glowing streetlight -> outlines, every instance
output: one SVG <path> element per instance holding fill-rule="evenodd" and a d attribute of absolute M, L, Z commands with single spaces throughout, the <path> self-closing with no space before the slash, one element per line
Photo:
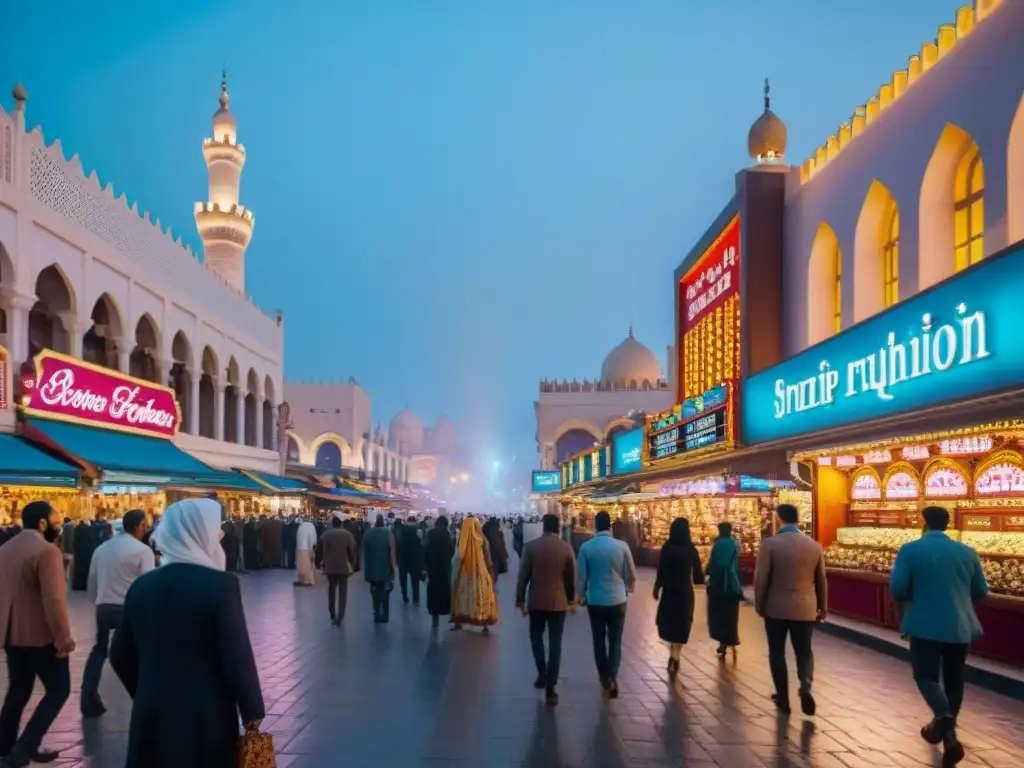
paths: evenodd
<path fill-rule="evenodd" d="M 462 473 L 461 476 L 461 480 L 464 482 L 468 482 L 471 476 L 467 473 Z"/>
<path fill-rule="evenodd" d="M 453 484 L 458 482 L 458 478 L 456 476 L 452 476 L 449 480 L 449 483 Z"/>
<path fill-rule="evenodd" d="M 501 464 L 499 460 L 495 460 L 493 463 L 493 468 L 496 470 L 500 468 Z"/>

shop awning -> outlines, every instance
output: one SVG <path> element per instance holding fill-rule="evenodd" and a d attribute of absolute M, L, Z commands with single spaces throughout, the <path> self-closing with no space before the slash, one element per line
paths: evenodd
<path fill-rule="evenodd" d="M 63 487 L 76 487 L 79 482 L 79 471 L 77 467 L 53 457 L 19 437 L 11 434 L 0 434 L 0 485 L 27 485 Z"/>
<path fill-rule="evenodd" d="M 238 470 L 228 470 L 224 471 L 212 469 L 209 474 L 184 478 L 173 479 L 167 484 L 171 488 L 188 490 L 229 491 L 238 491 L 259 494 L 266 492 L 265 487 Z"/>
<path fill-rule="evenodd" d="M 68 423 L 29 418 L 25 424 L 25 437 L 62 455 L 84 468 L 91 468 L 99 472 L 105 482 L 126 482 L 165 485 L 177 480 L 202 478 L 215 475 L 217 471 L 176 447 L 171 440 L 148 437 Z"/>
<path fill-rule="evenodd" d="M 308 484 L 296 479 L 250 470 L 237 470 L 264 487 L 264 491 L 268 490 L 277 492 L 284 495 L 296 495 L 309 491 Z"/>

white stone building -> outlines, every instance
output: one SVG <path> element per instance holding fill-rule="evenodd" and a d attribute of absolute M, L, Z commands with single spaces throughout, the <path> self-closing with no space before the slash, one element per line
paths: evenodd
<path fill-rule="evenodd" d="M 201 149 L 210 173 L 209 202 L 196 205 L 196 220 L 209 257 L 206 264 L 147 211 L 117 195 L 112 184 L 101 185 L 95 171 L 86 174 L 76 154 L 67 160 L 59 139 L 48 144 L 39 128 L 26 132 L 27 95 L 21 86 L 15 87 L 13 113 L 0 109 L 0 345 L 7 348 L 15 374 L 41 349 L 48 348 L 175 388 L 182 411 L 182 428 L 175 441 L 183 449 L 214 466 L 279 471 L 275 414 L 282 393 L 284 336 L 281 314 L 264 313 L 244 291 L 244 252 L 252 233 L 253 215 L 238 203 L 238 183 L 246 151 L 236 140 L 236 120 L 229 110 L 226 82 L 222 84 L 221 106 L 213 118 L 213 138 L 197 143 L 196 162 Z M 8 398 L 9 409 L 0 417 L 8 430 L 14 425 L 13 398 Z"/>
<path fill-rule="evenodd" d="M 541 469 L 556 469 L 566 458 L 633 426 L 627 414 L 632 411 L 641 411 L 651 415 L 671 408 L 675 400 L 673 385 L 662 375 L 662 366 L 655 354 L 635 338 L 631 327 L 627 338 L 609 353 L 602 364 L 600 378 L 596 380 L 542 380 L 535 408 L 537 423 L 537 438 Z M 674 349 L 668 347 L 669 371 L 673 370 Z"/>

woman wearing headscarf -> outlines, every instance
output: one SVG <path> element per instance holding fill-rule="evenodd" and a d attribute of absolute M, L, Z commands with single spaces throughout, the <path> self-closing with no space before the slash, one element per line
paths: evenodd
<path fill-rule="evenodd" d="M 734 658 L 739 643 L 738 632 L 739 606 L 742 599 L 742 591 L 739 566 L 739 547 L 732 535 L 732 525 L 726 521 L 718 524 L 719 535 L 712 546 L 707 571 L 707 603 L 709 635 L 719 643 L 717 652 L 720 659 L 724 659 L 728 649 L 732 648 Z"/>
<path fill-rule="evenodd" d="M 452 561 L 455 554 L 455 548 L 446 517 L 440 515 L 432 529 L 427 532 L 424 550 L 424 567 L 427 578 L 426 598 L 428 611 L 432 618 L 432 626 L 438 627 L 440 616 L 451 614 L 452 592 Z"/>
<path fill-rule="evenodd" d="M 492 573 L 495 579 L 502 574 L 508 572 L 508 560 L 509 558 L 505 538 L 498 519 L 491 517 L 483 526 L 482 530 L 489 549 L 492 562 Z"/>
<path fill-rule="evenodd" d="M 668 540 L 661 550 L 654 590 L 654 598 L 659 601 L 656 620 L 659 637 L 670 645 L 669 673 L 673 675 L 678 672 L 681 649 L 689 640 L 694 614 L 694 584 L 704 584 L 704 578 L 699 554 L 692 541 L 688 519 L 676 518 L 671 524 Z"/>
<path fill-rule="evenodd" d="M 482 626 L 485 632 L 498 621 L 498 605 L 494 585 L 493 564 L 487 542 L 483 534 L 479 520 L 471 515 L 463 524 L 458 546 L 458 552 L 453 564 L 453 595 L 452 616 L 453 630 L 461 629 L 462 625 Z"/>
<path fill-rule="evenodd" d="M 240 716 L 247 729 L 256 729 L 266 714 L 236 575 L 224 573 L 225 557 L 220 543 L 221 505 L 212 499 L 187 499 L 168 507 L 155 538 L 165 565 L 138 578 L 126 594 L 123 622 L 111 642 L 110 663 L 133 699 L 126 768 L 178 768 L 185 767 L 236 768 Z"/>

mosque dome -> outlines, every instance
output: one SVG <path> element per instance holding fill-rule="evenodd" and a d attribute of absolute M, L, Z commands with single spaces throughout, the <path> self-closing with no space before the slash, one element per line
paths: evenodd
<path fill-rule="evenodd" d="M 784 158 L 787 144 L 787 128 L 783 121 L 770 110 L 770 86 L 766 79 L 764 93 L 764 111 L 751 127 L 748 136 L 748 151 L 751 158 L 760 162 L 778 161 Z"/>
<path fill-rule="evenodd" d="M 219 137 L 225 133 L 229 133 L 233 136 L 237 125 L 236 117 L 230 112 L 229 107 L 230 98 L 227 88 L 227 76 L 225 71 L 222 75 L 221 88 L 219 99 L 220 108 L 213 114 L 213 123 L 215 131 L 215 136 Z"/>
<path fill-rule="evenodd" d="M 431 438 L 432 446 L 436 451 L 446 454 L 451 454 L 457 446 L 458 442 L 458 432 L 454 422 L 444 416 L 436 421 L 431 432 Z"/>
<path fill-rule="evenodd" d="M 634 380 L 639 384 L 646 380 L 653 383 L 661 378 L 661 366 L 655 354 L 647 347 L 635 339 L 631 327 L 627 338 L 613 349 L 607 356 L 602 364 L 601 377 L 603 381 L 617 382 L 622 381 L 629 382 Z"/>
<path fill-rule="evenodd" d="M 394 416 L 390 422 L 389 431 L 392 447 L 396 450 L 400 448 L 406 452 L 412 449 L 419 448 L 423 442 L 424 427 L 420 418 L 410 410 L 403 410 Z"/>

